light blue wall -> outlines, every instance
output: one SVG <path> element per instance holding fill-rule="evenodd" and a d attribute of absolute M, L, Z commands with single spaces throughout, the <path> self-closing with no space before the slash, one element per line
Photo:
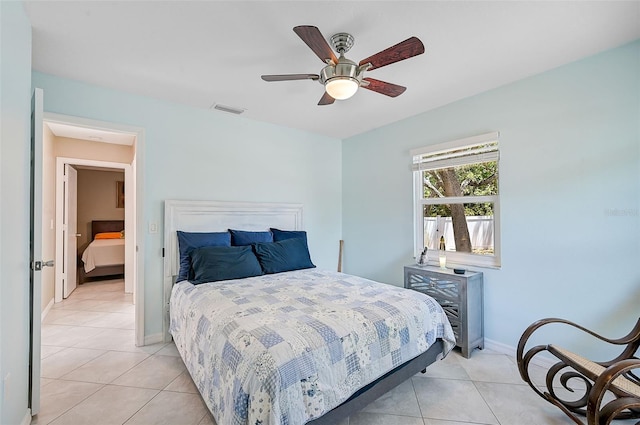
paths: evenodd
<path fill-rule="evenodd" d="M 137 126 L 145 128 L 144 169 L 144 200 L 146 221 L 163 225 L 163 200 L 170 199 L 303 203 L 303 225 L 308 232 L 311 256 L 317 267 L 336 269 L 341 227 L 341 141 L 214 111 L 198 109 L 64 79 L 35 72 L 33 76 L 33 85 L 44 89 L 45 111 Z M 162 232 L 151 234 L 145 233 L 145 336 L 160 334 L 162 329 Z"/>
<path fill-rule="evenodd" d="M 31 73 L 31 27 L 21 2 L 8 2 L 0 1 L 0 206 L 0 408 L 0 423 L 9 425 L 18 424 L 26 417 L 28 405 L 29 327 L 29 172 Z M 7 388 L 1 384 L 6 377 Z"/>
<path fill-rule="evenodd" d="M 403 283 L 403 265 L 413 263 L 413 222 L 411 149 L 492 131 L 499 131 L 501 148 L 500 181 L 502 224 L 502 268 L 498 270 L 485 269 L 485 335 L 490 339 L 514 348 L 523 329 L 535 319 L 551 316 L 566 317 L 616 337 L 626 333 L 640 315 L 640 137 L 640 45 L 640 41 L 603 53 L 343 141 L 343 227 L 346 272 L 398 285 Z"/>

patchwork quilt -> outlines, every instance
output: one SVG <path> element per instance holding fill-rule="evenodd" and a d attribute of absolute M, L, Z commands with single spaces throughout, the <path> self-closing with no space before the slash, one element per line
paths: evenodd
<path fill-rule="evenodd" d="M 403 363 L 426 351 L 438 337 L 444 341 L 444 356 L 455 346 L 455 338 L 444 311 L 433 299 L 421 293 L 341 273 L 310 269 L 197 285 L 184 281 L 173 286 L 170 304 L 170 331 L 187 368 L 218 424 L 279 425 L 300 425 L 318 417 L 342 403 L 359 389 Z"/>

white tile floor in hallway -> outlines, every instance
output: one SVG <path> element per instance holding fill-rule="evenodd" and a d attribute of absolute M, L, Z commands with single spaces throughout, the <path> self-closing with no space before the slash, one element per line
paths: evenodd
<path fill-rule="evenodd" d="M 172 343 L 138 347 L 134 345 L 134 307 L 131 303 L 131 295 L 124 294 L 123 280 L 84 283 L 65 301 L 54 306 L 44 320 L 42 328 L 42 353 L 41 410 L 31 423 L 40 425 L 51 424 L 105 425 L 109 424 L 188 425 L 215 424 Z M 568 425 L 573 424 L 558 409 L 540 399 L 520 379 L 513 359 L 505 355 L 476 350 L 470 359 L 465 359 L 455 351 L 444 360 L 429 367 L 427 374 L 419 374 L 338 425 L 469 425 L 475 424 L 508 425 Z"/>

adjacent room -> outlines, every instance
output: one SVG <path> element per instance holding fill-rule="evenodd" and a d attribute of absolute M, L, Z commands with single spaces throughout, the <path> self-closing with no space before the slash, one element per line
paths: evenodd
<path fill-rule="evenodd" d="M 640 1 L 398 1 L 179 1 L 23 1 L 1 2 L 0 257 L 0 424 L 115 424 L 506 425 L 595 423 L 636 424 L 640 415 L 640 324 L 640 96 Z M 95 245 L 117 247 L 120 258 L 95 253 Z"/>

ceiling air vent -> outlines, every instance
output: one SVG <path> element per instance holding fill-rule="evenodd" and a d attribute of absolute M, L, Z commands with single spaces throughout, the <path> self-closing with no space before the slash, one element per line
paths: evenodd
<path fill-rule="evenodd" d="M 215 104 L 212 106 L 212 110 L 213 109 L 225 112 L 239 115 L 246 111 L 244 110 L 246 109 L 228 106 L 219 104 Z"/>

